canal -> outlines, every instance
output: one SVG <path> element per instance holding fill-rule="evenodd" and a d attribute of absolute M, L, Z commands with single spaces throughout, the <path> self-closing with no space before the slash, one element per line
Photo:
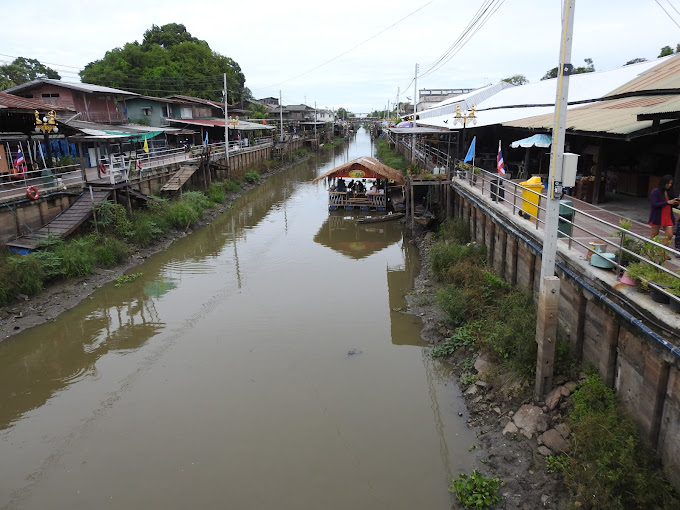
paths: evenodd
<path fill-rule="evenodd" d="M 311 179 L 333 167 L 374 151 L 368 132 L 361 128 L 348 145 L 327 151 L 270 178 L 238 199 L 225 214 L 130 271 L 143 275 L 128 283 L 103 285 L 79 305 L 47 323 L 18 334 L 0 344 L 0 508 L 137 509 L 231 508 L 236 509 L 449 509 L 448 477 L 471 470 L 474 433 L 465 426 L 463 400 L 446 367 L 430 358 L 420 336 L 420 319 L 400 312 L 419 268 L 416 251 L 403 237 L 399 222 L 357 224 L 349 213 L 327 211 L 325 182 L 312 184 Z"/>

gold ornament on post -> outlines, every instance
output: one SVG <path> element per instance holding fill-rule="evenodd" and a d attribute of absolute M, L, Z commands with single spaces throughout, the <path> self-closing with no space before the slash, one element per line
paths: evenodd
<path fill-rule="evenodd" d="M 40 119 L 39 113 L 36 109 L 34 112 L 35 118 L 35 132 L 42 132 L 43 134 L 58 133 L 58 128 L 56 124 L 56 112 L 53 110 L 48 112 L 46 116 Z"/>

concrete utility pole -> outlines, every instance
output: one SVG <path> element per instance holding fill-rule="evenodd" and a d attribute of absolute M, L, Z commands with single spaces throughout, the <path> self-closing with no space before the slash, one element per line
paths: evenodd
<path fill-rule="evenodd" d="M 417 62 L 415 66 L 414 85 L 414 94 L 413 115 L 412 126 L 414 129 L 414 133 L 412 133 L 412 141 L 411 147 L 412 155 L 412 160 L 411 158 L 412 163 L 415 163 L 415 156 L 416 136 L 415 132 L 416 124 L 416 116 L 417 94 L 417 82 L 418 66 Z"/>
<path fill-rule="evenodd" d="M 279 104 L 280 112 L 280 133 L 281 141 L 283 141 L 283 109 L 281 95 L 281 89 L 280 92 Z"/>
<path fill-rule="evenodd" d="M 563 7 L 560 59 L 558 70 L 555 112 L 552 137 L 551 160 L 547 194 L 548 194 L 545 223 L 536 335 L 538 347 L 535 395 L 538 401 L 552 389 L 552 383 L 557 325 L 557 308 L 560 292 L 560 281 L 555 275 L 555 262 L 557 247 L 557 236 L 559 217 L 559 203 L 562 192 L 562 171 L 565 137 L 569 79 L 574 66 L 570 65 L 575 0 L 564 0 Z M 556 175 L 561 179 L 556 181 Z"/>

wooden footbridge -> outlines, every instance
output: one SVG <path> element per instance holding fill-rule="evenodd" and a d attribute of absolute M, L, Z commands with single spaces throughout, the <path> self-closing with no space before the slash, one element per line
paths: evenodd
<path fill-rule="evenodd" d="M 112 189 L 93 189 L 93 191 L 86 190 L 80 196 L 69 208 L 63 211 L 51 221 L 36 231 L 26 234 L 6 243 L 10 250 L 16 252 L 25 253 L 37 249 L 41 241 L 45 241 L 49 239 L 63 239 L 72 233 L 83 223 L 89 218 L 93 211 L 94 205 L 109 198 L 112 192 Z"/>
<path fill-rule="evenodd" d="M 184 184 L 190 179 L 199 168 L 199 164 L 186 164 L 181 166 L 179 170 L 162 186 L 161 191 L 164 192 L 175 192 L 181 189 Z"/>

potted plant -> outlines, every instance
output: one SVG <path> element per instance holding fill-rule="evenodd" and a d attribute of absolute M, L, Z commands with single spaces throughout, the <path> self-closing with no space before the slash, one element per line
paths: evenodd
<path fill-rule="evenodd" d="M 456 166 L 456 173 L 458 178 L 461 179 L 465 179 L 467 176 L 468 172 L 472 172 L 472 165 L 468 164 L 469 163 L 458 162 Z"/>
<path fill-rule="evenodd" d="M 470 182 L 472 185 L 476 185 L 477 177 L 481 172 L 479 168 L 473 166 L 472 171 L 470 178 Z"/>
<path fill-rule="evenodd" d="M 668 291 L 671 295 L 669 305 L 671 309 L 677 313 L 680 313 L 680 279 L 676 279 L 674 283 L 669 287 Z"/>
<path fill-rule="evenodd" d="M 628 219 L 621 219 L 619 223 L 620 230 L 613 233 L 610 237 L 617 237 L 621 239 L 618 243 L 619 247 L 615 253 L 617 262 L 622 266 L 627 267 L 631 262 L 635 262 L 637 259 L 633 254 L 644 255 L 643 242 L 631 236 L 626 234 L 626 231 L 630 231 L 632 226 L 632 220 Z"/>

